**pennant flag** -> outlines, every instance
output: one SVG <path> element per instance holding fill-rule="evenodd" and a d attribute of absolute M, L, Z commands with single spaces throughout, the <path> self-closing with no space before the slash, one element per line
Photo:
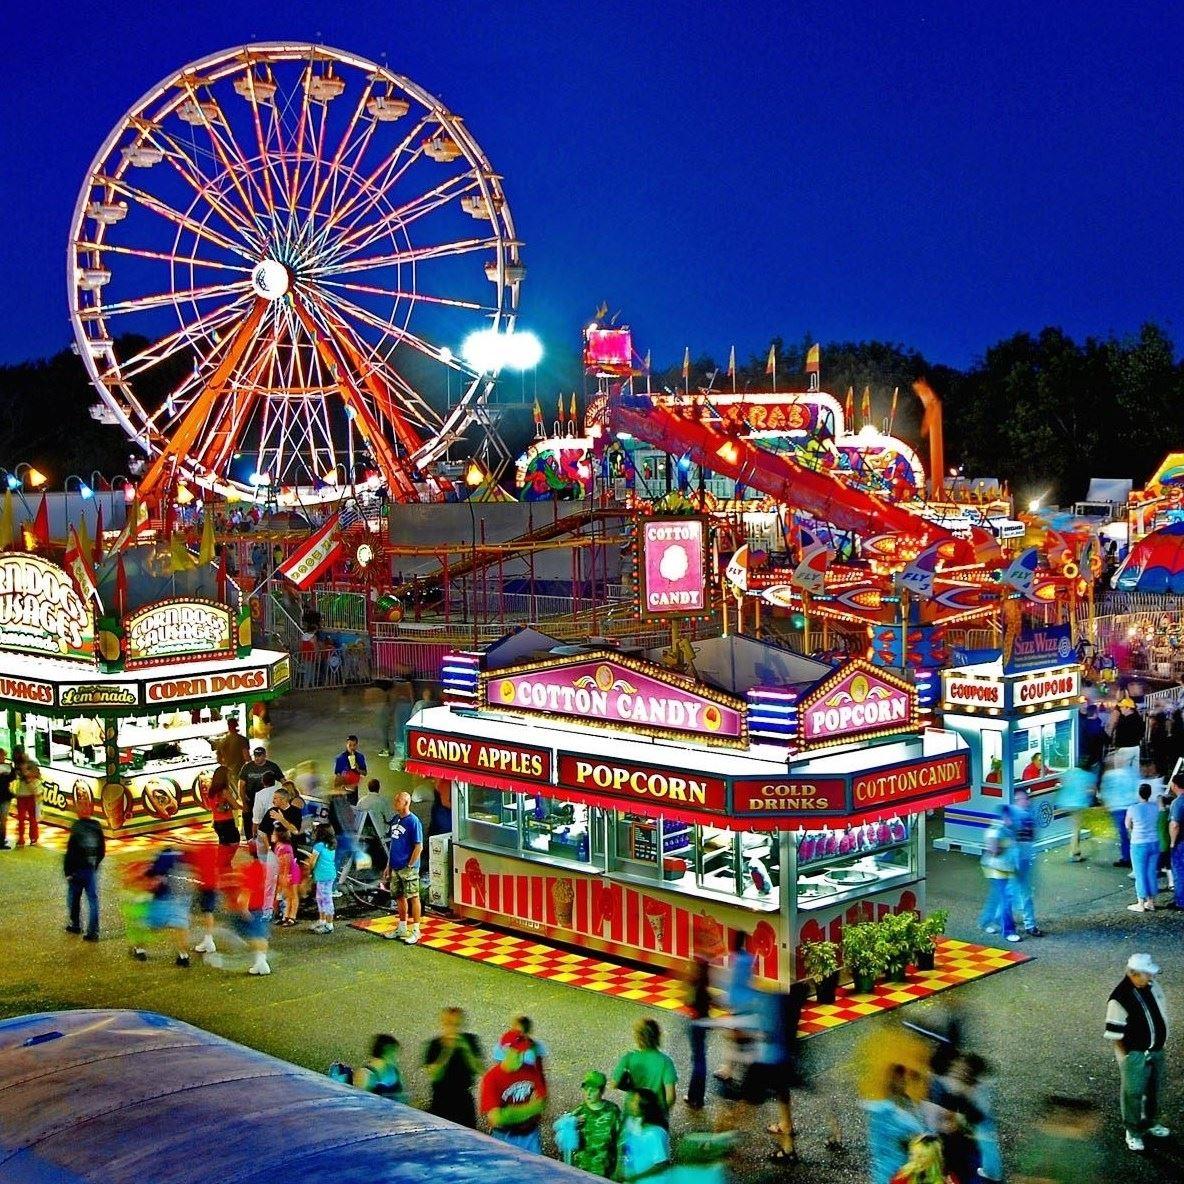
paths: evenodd
<path fill-rule="evenodd" d="M 198 561 L 199 566 L 205 566 L 211 563 L 215 556 L 215 530 L 214 513 L 212 504 L 207 504 L 203 516 L 203 530 L 199 548 Z"/>
<path fill-rule="evenodd" d="M 602 302 L 597 309 L 595 319 L 599 321 L 603 319 L 607 314 L 608 310 L 608 305 L 606 302 Z"/>
<path fill-rule="evenodd" d="M 197 566 L 197 562 L 180 535 L 175 535 L 170 539 L 168 548 L 169 562 L 169 572 L 173 574 L 193 569 Z"/>
<path fill-rule="evenodd" d="M 219 554 L 216 578 L 216 599 L 221 603 L 227 603 L 228 584 L 227 565 L 227 548 L 224 544 Z"/>
<path fill-rule="evenodd" d="M 848 431 L 853 430 L 855 409 L 853 387 L 849 387 L 846 398 L 845 411 L 845 425 Z"/>
<path fill-rule="evenodd" d="M 735 377 L 736 373 L 736 365 L 735 346 L 733 345 L 730 350 L 729 360 L 727 370 L 727 377 Z"/>
<path fill-rule="evenodd" d="M 691 363 L 689 345 L 684 349 L 684 355 L 681 372 L 681 377 L 685 380 L 689 379 Z"/>
<path fill-rule="evenodd" d="M 806 356 L 804 371 L 807 374 L 820 374 L 820 345 L 816 343 L 809 347 Z"/>
<path fill-rule="evenodd" d="M 557 416 L 560 423 L 564 422 L 565 414 L 564 402 L 562 394 L 560 393 L 557 398 Z"/>
<path fill-rule="evenodd" d="M 895 387 L 893 393 L 891 401 L 889 417 L 889 434 L 891 432 L 897 410 L 899 391 L 899 387 Z"/>
<path fill-rule="evenodd" d="M 35 551 L 40 546 L 48 545 L 49 539 L 48 499 L 46 495 L 42 495 L 42 499 L 32 523 L 23 525 L 24 544 L 27 551 Z"/>
<path fill-rule="evenodd" d="M 80 516 L 80 521 L 76 533 L 77 539 L 88 562 L 93 565 L 94 550 L 86 520 L 85 511 Z"/>
<path fill-rule="evenodd" d="M 95 565 L 99 564 L 103 557 L 103 539 L 104 527 L 102 502 L 100 501 L 97 507 L 95 534 L 93 544 L 92 560 Z"/>
<path fill-rule="evenodd" d="M 650 375 L 652 366 L 651 352 L 648 348 L 643 361 L 643 369 L 645 374 Z"/>
<path fill-rule="evenodd" d="M 115 583 L 115 600 L 114 609 L 116 617 L 121 620 L 126 616 L 128 594 L 127 577 L 122 553 L 118 553 L 116 560 Z"/>
<path fill-rule="evenodd" d="M 1035 585 L 1035 578 L 1038 561 L 1038 549 L 1032 546 L 1020 554 L 1002 574 L 1001 580 L 1004 585 L 1014 588 L 1027 598 L 1032 599 Z"/>
<path fill-rule="evenodd" d="M 112 547 L 112 551 L 117 553 L 123 550 L 129 543 L 134 541 L 143 525 L 148 520 L 148 511 L 136 495 L 127 511 L 127 517 Z"/>
<path fill-rule="evenodd" d="M 340 514 L 335 514 L 276 568 L 276 574 L 284 577 L 301 589 L 308 587 L 335 563 L 344 552 L 344 545 L 337 533 Z"/>
<path fill-rule="evenodd" d="M 577 417 L 577 407 L 576 392 L 573 391 L 571 396 L 569 413 L 572 421 L 574 422 Z"/>
<path fill-rule="evenodd" d="M 934 593 L 934 579 L 937 563 L 940 557 L 941 542 L 925 548 L 900 574 L 900 584 L 903 589 L 930 599 Z"/>
<path fill-rule="evenodd" d="M 728 563 L 725 570 L 725 579 L 736 589 L 743 592 L 748 590 L 749 548 L 746 543 L 734 553 Z"/>
<path fill-rule="evenodd" d="M 16 540 L 14 509 L 12 490 L 6 490 L 0 510 L 0 551 L 9 548 Z"/>
<path fill-rule="evenodd" d="M 871 421 L 871 403 L 870 386 L 865 386 L 861 403 L 861 413 L 862 419 L 865 424 Z"/>
<path fill-rule="evenodd" d="M 71 525 L 68 531 L 67 544 L 64 557 L 64 564 L 72 579 L 79 594 L 85 602 L 90 603 L 91 599 L 98 600 L 98 594 L 94 571 L 87 556 L 84 551 L 77 530 Z"/>
<path fill-rule="evenodd" d="M 535 425 L 541 427 L 543 423 L 543 412 L 536 394 L 534 401 L 533 408 L 533 417 Z"/>
<path fill-rule="evenodd" d="M 815 595 L 825 591 L 825 576 L 831 556 L 830 548 L 824 544 L 816 543 L 805 548 L 802 553 L 802 559 L 792 574 L 791 583 L 807 592 Z"/>
<path fill-rule="evenodd" d="M 775 374 L 776 364 L 776 349 L 775 344 L 771 344 L 766 363 L 765 373 L 769 375 Z"/>

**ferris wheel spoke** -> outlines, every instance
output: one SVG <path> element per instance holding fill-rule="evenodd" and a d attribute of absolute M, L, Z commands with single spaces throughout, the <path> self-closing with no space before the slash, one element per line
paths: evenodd
<path fill-rule="evenodd" d="M 466 309 L 471 311 L 490 312 L 496 311 L 492 306 L 484 305 L 478 302 L 429 295 L 425 293 L 414 291 L 407 291 L 357 283 L 337 282 L 325 279 L 320 281 L 320 285 L 325 288 L 393 298 L 393 299 Z"/>
<path fill-rule="evenodd" d="M 360 90 L 358 97 L 329 167 L 329 174 L 321 185 L 314 190 L 307 216 L 307 224 L 312 229 L 322 201 L 331 180 L 335 183 L 339 177 L 339 171 L 352 147 L 350 140 L 368 101 L 373 94 L 375 78 L 372 74 Z M 363 129 L 354 157 L 353 168 L 357 166 L 378 124 L 377 120 L 371 119 Z"/>
<path fill-rule="evenodd" d="M 187 256 L 121 245 L 103 241 L 81 241 L 75 244 L 79 250 L 91 250 L 160 261 L 177 265 L 186 265 L 234 272 L 249 276 L 251 271 L 249 267 L 235 265 L 191 255 Z"/>
<path fill-rule="evenodd" d="M 370 223 L 361 223 L 362 214 L 333 244 L 334 257 L 340 259 L 364 250 L 393 229 L 404 230 L 414 222 L 479 188 L 479 183 L 475 170 L 450 178 L 415 199 L 385 213 Z"/>
<path fill-rule="evenodd" d="M 369 199 L 373 193 L 389 192 L 391 188 L 420 156 L 421 149 L 411 147 L 415 139 L 434 120 L 430 112 L 419 119 L 400 142 L 361 183 L 355 182 L 356 194 L 342 202 L 341 206 L 331 214 L 321 229 L 319 238 L 324 241 L 330 231 L 353 214 L 358 203 Z M 402 166 L 397 167 L 405 156 Z"/>
<path fill-rule="evenodd" d="M 129 184 L 120 177 L 95 177 L 95 184 L 107 184 L 116 192 L 132 200 L 176 225 L 188 230 L 197 237 L 241 257 L 253 266 L 255 261 L 253 254 L 242 245 L 173 208 L 162 200 L 135 186 Z"/>
<path fill-rule="evenodd" d="M 146 347 L 118 364 L 117 368 L 121 378 L 126 381 L 148 370 L 166 360 L 185 347 L 195 345 L 201 339 L 213 336 L 218 327 L 239 317 L 242 304 L 249 298 L 245 294 L 240 300 L 214 309 Z"/>
<path fill-rule="evenodd" d="M 434 362 L 442 362 L 441 349 L 431 344 L 405 327 L 401 327 L 374 314 L 362 306 L 338 294 L 325 291 L 321 293 L 329 304 L 338 312 L 354 318 L 380 331 L 384 338 L 392 336 L 396 339 L 394 344 L 407 344 Z"/>
<path fill-rule="evenodd" d="M 258 223 L 248 205 L 240 209 L 224 199 L 217 189 L 217 182 L 228 176 L 243 197 L 233 168 L 224 168 L 223 178 L 209 176 L 186 152 L 182 142 L 161 127 L 146 125 L 143 131 L 144 137 L 163 152 L 164 158 L 183 181 L 220 216 L 223 222 L 235 233 L 257 243 Z"/>
<path fill-rule="evenodd" d="M 307 273 L 318 282 L 327 282 L 327 277 L 333 277 L 375 269 L 381 269 L 412 263 L 420 263 L 433 258 L 448 257 L 495 249 L 500 241 L 496 236 L 482 239 L 459 240 L 391 252 L 382 255 L 363 258 L 349 258 L 333 265 L 324 265 L 310 268 Z"/>
<path fill-rule="evenodd" d="M 122 315 L 186 301 L 193 302 L 208 300 L 223 296 L 236 294 L 245 295 L 250 291 L 250 282 L 249 280 L 191 288 L 183 290 L 156 294 L 116 302 L 102 306 L 102 315 Z"/>

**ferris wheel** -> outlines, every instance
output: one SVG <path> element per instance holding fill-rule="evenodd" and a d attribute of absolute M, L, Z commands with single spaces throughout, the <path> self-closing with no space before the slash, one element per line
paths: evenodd
<path fill-rule="evenodd" d="M 269 42 L 225 51 L 184 66 L 143 96 L 108 135 L 83 182 L 72 220 L 67 268 L 70 308 L 77 346 L 106 411 L 152 459 L 140 487 L 147 498 L 186 478 L 222 494 L 282 490 L 296 497 L 329 497 L 365 472 L 399 501 L 423 500 L 438 492 L 430 467 L 476 418 L 493 381 L 461 358 L 459 344 L 474 330 L 512 331 L 524 269 L 500 178 L 461 119 L 415 83 L 369 60 L 320 45 Z"/>

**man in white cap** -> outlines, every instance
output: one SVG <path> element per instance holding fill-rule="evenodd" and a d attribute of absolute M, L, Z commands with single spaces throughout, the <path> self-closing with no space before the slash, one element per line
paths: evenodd
<path fill-rule="evenodd" d="M 1164 1050 L 1168 1033 L 1166 1004 L 1163 993 L 1155 978 L 1160 970 L 1149 953 L 1135 953 L 1129 957 L 1125 975 L 1109 997 L 1104 1036 L 1112 1042 L 1120 1069 L 1120 1101 L 1127 1148 L 1136 1152 L 1144 1151 L 1144 1136 L 1166 1138 L 1170 1129 L 1157 1121 L 1158 1102 L 1164 1074 Z"/>

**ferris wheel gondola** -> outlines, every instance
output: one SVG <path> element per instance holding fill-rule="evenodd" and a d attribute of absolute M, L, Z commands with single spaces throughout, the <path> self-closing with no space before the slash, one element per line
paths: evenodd
<path fill-rule="evenodd" d="M 524 269 L 502 181 L 461 119 L 416 83 L 362 57 L 319 45 L 279 42 L 223 51 L 181 68 L 142 97 L 106 137 L 81 187 L 71 228 L 68 264 L 70 306 L 76 344 L 107 412 L 150 458 L 141 487 L 147 497 L 184 478 L 227 495 L 285 488 L 302 497 L 324 497 L 354 480 L 361 454 L 394 498 L 413 502 L 438 492 L 431 467 L 474 421 L 492 377 L 475 371 L 455 346 L 476 329 L 512 331 Z"/>

